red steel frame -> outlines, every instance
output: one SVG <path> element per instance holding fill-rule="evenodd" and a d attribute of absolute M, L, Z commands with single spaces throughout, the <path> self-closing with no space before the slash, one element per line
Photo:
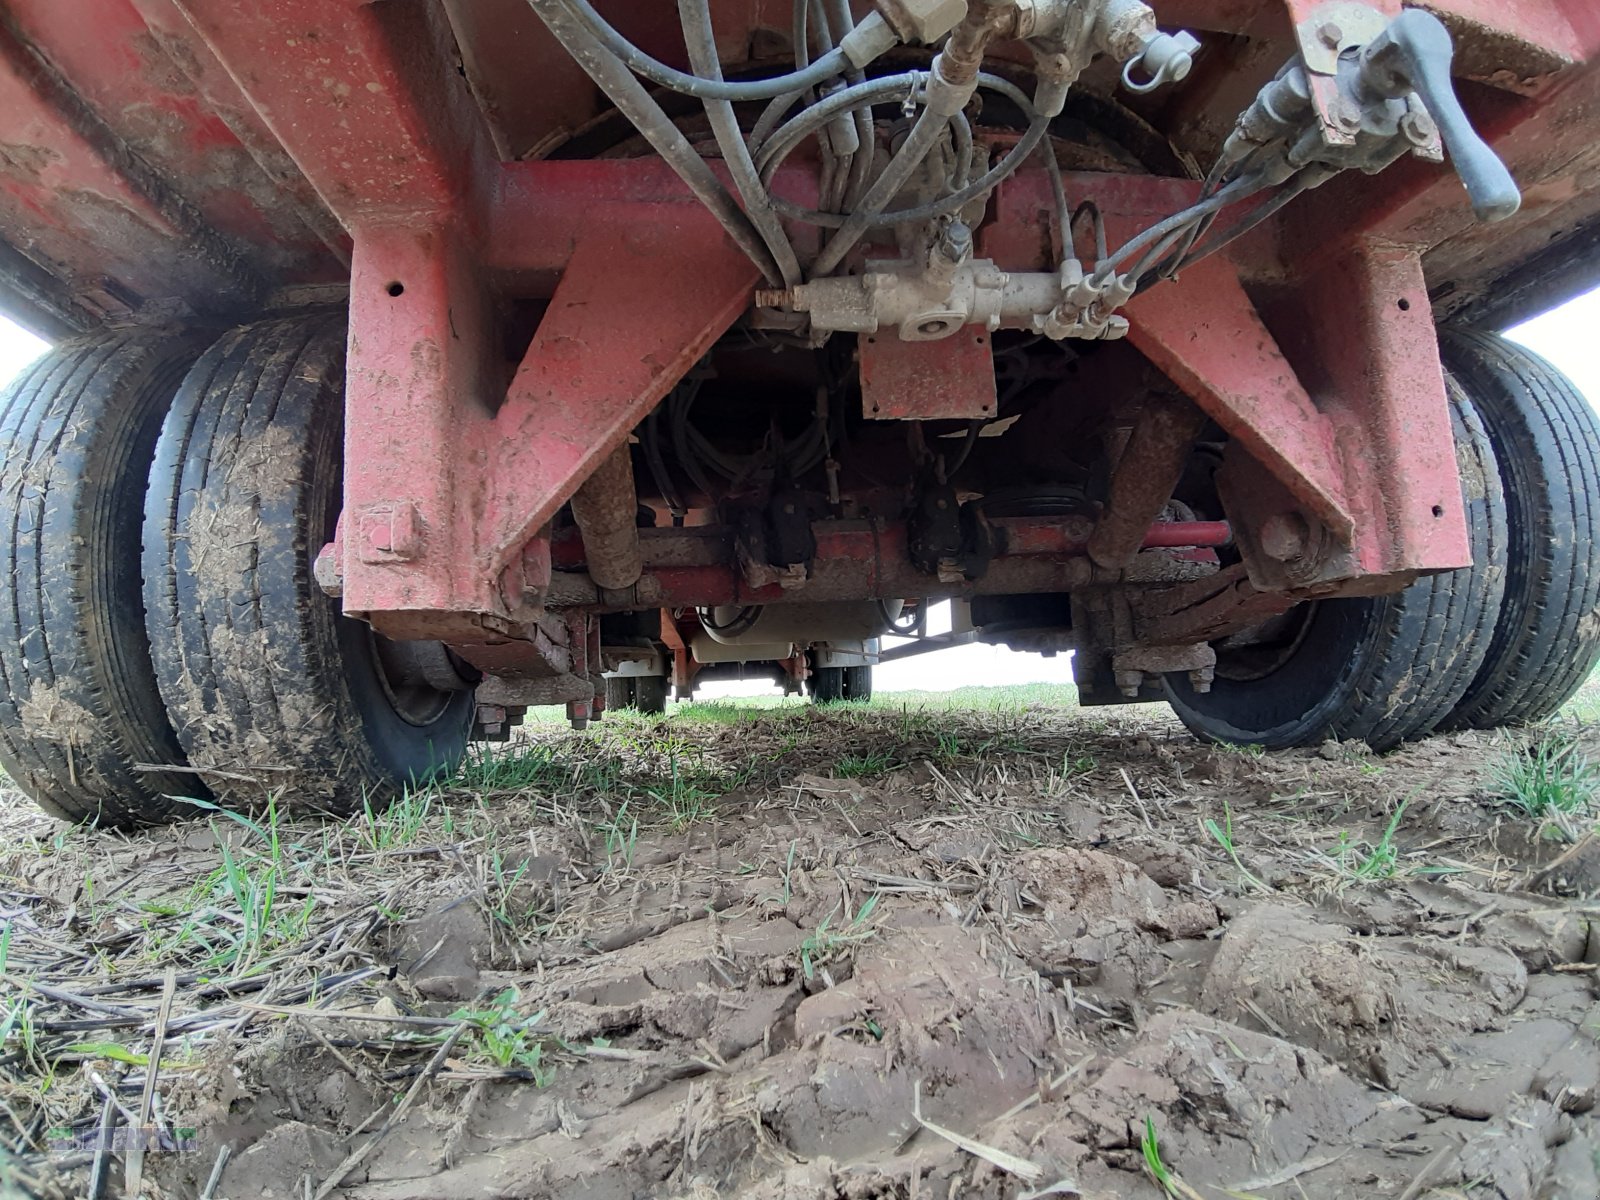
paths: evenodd
<path fill-rule="evenodd" d="M 517 636 L 550 585 L 550 549 L 540 532 L 582 481 L 751 304 L 757 273 L 670 171 L 656 159 L 500 162 L 450 59 L 450 33 L 433 7 L 338 0 L 282 0 L 243 7 L 229 0 L 135 0 L 151 25 L 186 21 L 211 57 L 202 66 L 219 89 L 224 71 L 254 111 L 238 123 L 282 146 L 341 225 L 352 249 L 344 520 L 334 554 L 345 607 L 390 635 L 478 643 Z M 1376 179 L 1341 180 L 1306 198 L 1228 259 L 1214 259 L 1143 295 L 1128 308 L 1132 342 L 1234 438 L 1221 481 L 1252 581 L 1262 590 L 1377 591 L 1468 561 L 1468 545 L 1421 254 L 1472 220 L 1457 182 L 1442 168 L 1405 163 Z M 1588 65 L 1477 103 L 1484 132 L 1519 177 L 1543 179 L 1593 138 L 1570 113 L 1600 109 L 1600 73 Z M 204 228 L 205 220 L 129 173 L 115 174 L 82 130 L 50 108 L 13 47 L 0 66 L 2 123 L 28 122 L 34 141 L 63 148 L 54 186 L 84 183 L 117 193 L 153 226 Z M 1560 61 L 1589 60 L 1600 50 L 1600 16 L 1588 0 L 1436 0 L 1429 8 L 1519 40 Z M 1052 268 L 1045 180 L 1026 169 L 1000 188 L 980 249 L 1008 269 Z M 1067 181 L 1072 196 L 1096 201 L 1116 240 L 1183 206 L 1196 185 L 1166 178 L 1082 174 Z M 1168 0 L 1157 8 L 1168 25 L 1235 32 L 1288 27 L 1317 7 L 1312 0 Z M 495 296 L 551 295 L 521 365 L 507 372 L 490 316 Z M 1301 521 L 1322 552 L 1286 561 L 1261 552 L 1260 526 L 1289 513 Z M 218 252 L 196 263 L 238 292 L 256 288 L 250 265 Z M 779 190 L 801 197 L 812 183 L 804 170 L 779 181 Z M 339 231 L 311 230 L 342 253 Z"/>

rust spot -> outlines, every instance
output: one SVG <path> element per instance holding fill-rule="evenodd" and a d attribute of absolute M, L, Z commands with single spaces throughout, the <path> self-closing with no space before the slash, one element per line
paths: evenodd
<path fill-rule="evenodd" d="M 60 160 L 60 156 L 47 147 L 13 143 L 0 143 L 0 176 L 37 182 L 42 172 Z"/>

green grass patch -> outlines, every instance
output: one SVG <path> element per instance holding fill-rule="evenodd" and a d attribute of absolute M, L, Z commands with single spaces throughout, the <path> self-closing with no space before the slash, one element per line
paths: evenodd
<path fill-rule="evenodd" d="M 803 973 L 808 980 L 813 978 L 817 970 L 841 957 L 845 952 L 875 936 L 877 931 L 872 919 L 882 895 L 875 893 L 858 907 L 842 926 L 834 927 L 832 921 L 837 909 L 823 918 L 809 936 L 802 942 L 799 951 Z"/>
<path fill-rule="evenodd" d="M 869 778 L 884 774 L 893 769 L 897 764 L 893 755 L 883 751 L 873 751 L 863 754 L 852 754 L 843 756 L 834 763 L 833 770 L 834 776 L 840 778 Z"/>
<path fill-rule="evenodd" d="M 520 1012 L 517 1006 L 520 997 L 516 987 L 507 987 L 481 1007 L 457 1009 L 450 1018 L 469 1023 L 467 1059 L 483 1062 L 502 1070 L 519 1070 L 528 1074 L 537 1087 L 546 1087 L 554 1079 L 554 1068 L 545 1061 L 545 1039 L 535 1031 L 545 1016 L 543 1011 L 527 1015 Z"/>
<path fill-rule="evenodd" d="M 1534 819 L 1561 818 L 1583 815 L 1591 811 L 1600 774 L 1579 747 L 1571 731 L 1557 727 L 1549 727 L 1539 733 L 1535 740 L 1525 748 L 1509 753 L 1496 765 L 1494 776 L 1498 797 L 1509 806 Z"/>

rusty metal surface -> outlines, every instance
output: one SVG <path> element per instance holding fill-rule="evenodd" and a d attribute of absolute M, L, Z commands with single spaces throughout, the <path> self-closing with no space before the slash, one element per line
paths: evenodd
<path fill-rule="evenodd" d="M 71 287 L 107 278 L 101 303 L 177 296 L 209 305 L 232 294 L 231 284 L 206 277 L 192 249 L 194 229 L 152 214 L 120 145 L 272 286 L 307 279 L 338 279 L 346 243 L 323 202 L 347 224 L 354 210 L 429 208 L 454 191 L 484 195 L 496 190 L 495 159 L 544 154 L 598 112 L 592 90 L 525 8 L 512 0 L 372 5 L 316 0 L 241 6 L 210 0 L 5 0 L 0 14 L 27 53 L 1 65 L 0 148 L 12 190 L 10 208 L 0 206 L 4 241 Z M 1460 244 L 1429 259 L 1433 277 L 1482 294 L 1533 242 L 1507 257 L 1518 230 L 1571 231 L 1599 206 L 1575 157 L 1592 145 L 1600 8 L 1585 0 L 1426 0 L 1456 34 L 1460 72 L 1493 85 L 1466 97 L 1469 108 L 1530 191 L 1530 217 L 1487 238 L 1465 224 L 1449 174 L 1405 163 L 1377 180 L 1339 181 L 1304 201 L 1290 241 L 1303 248 L 1341 224 L 1382 221 L 1429 245 Z M 1251 36 L 1250 69 L 1270 71 L 1288 47 L 1289 14 L 1316 7 L 1308 0 L 1165 0 L 1159 9 L 1166 24 Z M 729 67 L 782 61 L 787 48 L 788 6 L 783 0 L 744 0 L 714 5 L 718 52 Z M 44 63 L 113 136 L 111 147 L 86 145 L 59 113 L 27 115 L 50 97 L 28 92 L 28 62 Z M 669 10 L 614 2 L 600 6 L 622 30 L 659 58 L 682 65 L 682 37 Z M 1183 130 L 1214 129 L 1238 108 L 1227 95 L 1195 87 L 1171 118 L 1181 148 L 1200 155 Z M 26 176 L 41 156 L 61 155 L 55 178 L 29 186 Z"/>
<path fill-rule="evenodd" d="M 1461 567 L 1472 561 L 1435 327 L 1417 254 L 1381 243 L 1357 243 L 1304 284 L 1290 315 L 1280 325 L 1293 358 L 1333 426 L 1358 532 L 1354 548 L 1358 572 L 1378 576 Z"/>
<path fill-rule="evenodd" d="M 1179 282 L 1149 291 L 1129 305 L 1130 340 L 1238 442 L 1285 484 L 1320 519 L 1347 538 L 1354 530 L 1331 423 L 1312 400 L 1225 260 L 1209 259 L 1186 271 Z"/>
<path fill-rule="evenodd" d="M 1121 568 L 1147 543 L 1148 530 L 1171 498 L 1193 445 L 1205 422 L 1205 414 L 1187 398 L 1157 392 L 1148 396 L 1135 422 L 1127 444 L 1113 467 L 1103 514 L 1086 546 L 1090 557 L 1101 567 Z"/>
<path fill-rule="evenodd" d="M 22 288 L 93 320 L 123 316 L 147 299 L 182 298 L 220 317 L 258 305 L 269 288 L 300 279 L 343 278 L 344 230 L 351 238 L 344 605 L 398 636 L 453 629 L 524 637 L 549 574 L 540 536 L 554 512 L 748 305 L 756 273 L 659 161 L 508 162 L 582 122 L 593 97 L 525 55 L 521 23 L 496 22 L 490 6 L 418 4 L 286 0 L 245 6 L 214 0 L 7 0 L 0 4 L 0 235 L 0 268 Z M 1489 236 L 1473 231 L 1455 179 L 1439 167 L 1405 163 L 1375 179 L 1338 181 L 1296 203 L 1279 222 L 1132 304 L 1133 340 L 1249 453 L 1228 468 L 1244 500 L 1240 539 L 1260 583 L 1288 584 L 1285 531 L 1303 513 L 1308 547 L 1327 529 L 1340 553 L 1313 566 L 1381 580 L 1459 564 L 1466 544 L 1421 262 L 1464 287 L 1490 286 L 1534 245 L 1600 214 L 1594 130 L 1600 118 L 1600 65 L 1560 66 L 1600 51 L 1600 9 L 1586 0 L 1429 0 L 1468 37 L 1467 48 L 1508 55 L 1508 76 L 1467 96 L 1469 108 L 1528 189 L 1528 215 Z M 863 375 L 881 416 L 988 416 L 995 396 L 988 345 L 920 343 L 914 371 L 881 344 L 863 349 Z M 1043 173 L 1029 168 L 997 191 L 979 248 L 1008 270 L 1050 269 L 1060 249 Z M 812 582 L 845 598 L 926 594 L 888 530 L 843 540 Z M 1115 242 L 1187 203 L 1199 185 L 1185 179 L 1071 174 L 1068 194 L 1098 203 Z M 981 585 L 1056 591 L 1094 575 L 1082 549 L 1018 526 L 1010 554 Z M 1292 0 L 1276 33 L 1264 0 L 1174 0 L 1161 11 L 1169 24 L 1260 35 L 1270 51 L 1311 2 Z M 732 64 L 781 57 L 787 2 L 718 4 L 718 49 Z M 660 596 L 749 597 L 717 562 L 661 564 L 649 577 Z M 495 318 L 503 302 L 551 300 L 514 375 Z M 606 9 L 662 58 L 677 44 L 669 13 L 616 3 Z M 1291 290 L 1299 312 L 1286 318 L 1258 310 L 1244 284 Z M 803 165 L 779 177 L 779 190 L 803 200 L 815 183 Z M 1152 501 L 1128 479 L 1127 526 Z M 1128 571 L 1167 569 L 1145 553 Z"/>
<path fill-rule="evenodd" d="M 947 337 L 934 341 L 905 342 L 889 331 L 859 335 L 858 348 L 863 415 L 870 419 L 984 419 L 996 416 L 996 385 L 990 336 L 980 328 L 966 327 Z"/>
<path fill-rule="evenodd" d="M 403 219 L 459 206 L 476 195 L 492 155 L 479 111 L 461 75 L 454 69 L 451 37 L 437 9 L 421 5 L 368 5 L 317 0 L 277 0 L 269 5 L 240 5 L 223 0 L 173 0 L 233 76 L 296 164 L 348 229 L 369 218 Z"/>
<path fill-rule="evenodd" d="M 1146 550 L 1122 571 L 1096 571 L 1086 556 L 1090 525 L 1083 517 L 999 517 L 990 521 L 1004 547 L 978 580 L 941 581 L 915 568 L 909 559 L 907 525 L 882 519 L 837 520 L 817 523 L 817 558 L 804 585 L 787 589 L 775 584 L 753 588 L 731 556 L 713 559 L 717 546 L 731 546 L 731 532 L 708 538 L 699 530 L 643 530 L 640 537 L 646 567 L 631 596 L 618 598 L 618 607 L 665 607 L 774 604 L 830 601 L 1059 592 L 1094 581 L 1165 582 L 1215 572 L 1217 560 L 1210 548 L 1226 544 L 1232 536 L 1227 522 L 1173 522 L 1152 524 L 1143 539 Z M 550 603 L 573 606 L 603 606 L 605 601 L 592 579 L 575 571 L 582 566 L 582 542 L 571 535 L 553 543 L 553 560 L 560 568 L 551 580 Z M 708 559 L 683 565 L 687 559 Z"/>
<path fill-rule="evenodd" d="M 124 317 L 143 302 L 179 292 L 237 308 L 259 298 L 265 282 L 235 243 L 219 232 L 168 176 L 141 159 L 75 88 L 17 28 L 14 12 L 0 11 L 0 240 L 63 282 L 76 307 L 98 319 Z"/>
<path fill-rule="evenodd" d="M 643 561 L 638 532 L 638 501 L 630 449 L 625 443 L 610 454 L 578 489 L 571 500 L 572 514 L 583 538 L 585 560 L 589 574 L 603 590 L 630 588 L 642 573 Z"/>
<path fill-rule="evenodd" d="M 1133 618 L 1132 638 L 1142 645 L 1186 646 L 1213 640 L 1258 624 L 1291 608 L 1301 600 L 1293 595 L 1259 591 L 1250 581 L 1243 564 L 1229 567 L 1209 577 L 1170 588 L 1154 589 L 1132 597 Z"/>
<path fill-rule="evenodd" d="M 510 560 L 571 494 L 572 482 L 584 478 L 650 410 L 747 307 L 759 276 L 753 264 L 732 248 L 723 230 L 701 209 L 693 219 L 620 228 L 597 222 L 573 253 L 549 307 L 493 421 L 472 427 L 473 448 L 487 465 L 488 491 L 482 511 L 482 547 L 478 567 L 497 568 Z"/>

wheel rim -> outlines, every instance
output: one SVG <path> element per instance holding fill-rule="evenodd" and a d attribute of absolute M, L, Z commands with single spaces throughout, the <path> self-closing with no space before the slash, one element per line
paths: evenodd
<path fill-rule="evenodd" d="M 425 727 L 440 719 L 452 701 L 454 693 L 465 689 L 469 684 L 457 672 L 445 647 L 438 642 L 396 642 L 371 631 L 369 626 L 369 636 L 375 673 L 393 710 L 406 723 L 416 727 Z"/>
<path fill-rule="evenodd" d="M 1218 653 L 1215 671 L 1217 677 L 1236 682 L 1246 682 L 1262 679 L 1278 671 L 1294 659 L 1313 625 L 1318 602 L 1302 604 L 1240 636 L 1261 634 L 1248 641 L 1230 646 L 1225 642 L 1217 647 Z"/>

